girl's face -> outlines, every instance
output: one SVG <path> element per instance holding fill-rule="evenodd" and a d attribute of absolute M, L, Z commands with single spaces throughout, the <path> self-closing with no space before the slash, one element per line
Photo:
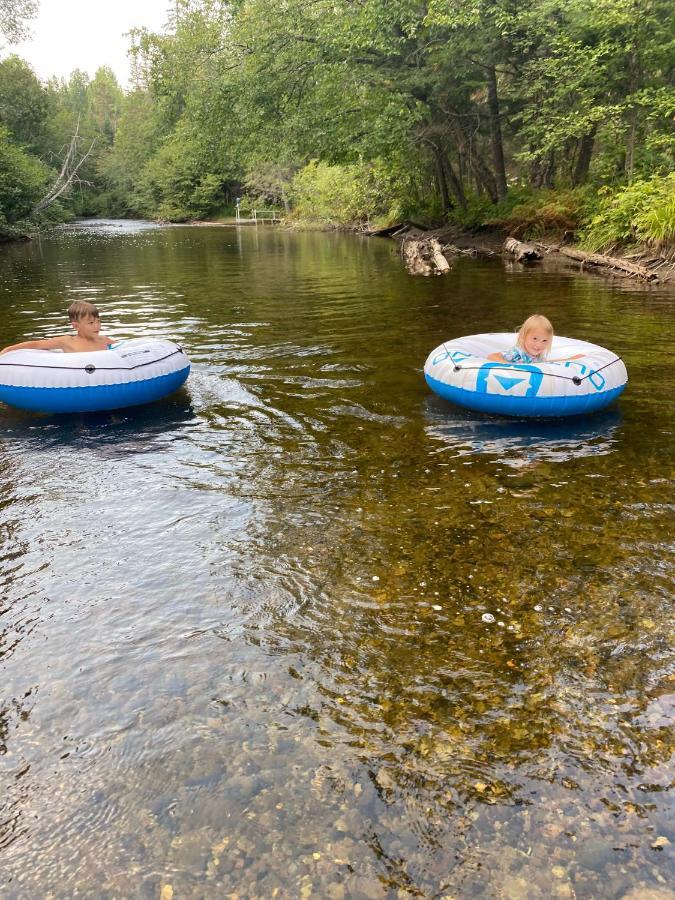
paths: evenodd
<path fill-rule="evenodd" d="M 525 351 L 532 357 L 537 357 L 550 350 L 551 340 L 551 334 L 541 329 L 535 329 L 526 333 L 523 338 L 523 346 Z"/>

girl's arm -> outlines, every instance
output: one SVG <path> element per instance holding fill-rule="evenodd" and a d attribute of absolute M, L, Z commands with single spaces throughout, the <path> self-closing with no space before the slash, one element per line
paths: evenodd
<path fill-rule="evenodd" d="M 42 349 L 46 350 L 55 349 L 68 350 L 70 343 L 70 336 L 59 336 L 59 337 L 21 342 L 13 345 L 8 346 L 0 350 L 0 355 L 14 350 L 25 349 Z"/>
<path fill-rule="evenodd" d="M 506 363 L 507 361 L 501 353 L 496 352 L 491 354 L 486 358 L 490 361 L 495 361 L 503 363 Z"/>

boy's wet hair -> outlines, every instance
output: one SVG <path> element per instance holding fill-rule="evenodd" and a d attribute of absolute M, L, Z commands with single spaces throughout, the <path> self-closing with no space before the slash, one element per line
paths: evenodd
<path fill-rule="evenodd" d="M 72 302 L 68 309 L 68 317 L 71 322 L 79 321 L 80 319 L 85 318 L 92 317 L 96 319 L 100 319 L 99 311 L 95 305 L 88 301 L 79 300 Z"/>

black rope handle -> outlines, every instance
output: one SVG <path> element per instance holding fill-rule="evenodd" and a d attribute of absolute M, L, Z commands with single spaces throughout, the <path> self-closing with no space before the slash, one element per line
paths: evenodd
<path fill-rule="evenodd" d="M 622 360 L 622 357 L 618 356 L 616 358 L 598 369 L 594 369 L 587 374 L 583 376 L 576 375 L 572 376 L 568 376 L 555 372 L 549 372 L 543 373 L 554 377 L 571 381 L 578 386 L 585 380 L 597 374 L 607 368 Z M 453 363 L 453 371 L 457 372 L 462 371 L 478 371 L 483 368 L 484 364 L 480 366 L 461 366 L 457 363 Z M 488 361 L 507 369 L 514 371 L 522 371 L 514 365 L 510 365 L 506 363 L 500 363 L 497 361 Z"/>
<path fill-rule="evenodd" d="M 91 362 L 81 368 L 89 373 L 96 370 L 101 371 L 128 371 L 154 364 L 161 362 L 174 356 L 183 353 L 182 347 L 178 347 L 178 349 L 160 358 L 125 367 L 119 366 L 115 366 L 95 367 Z M 54 366 L 35 364 L 4 362 L 0 362 L 0 366 L 10 366 L 43 369 L 48 369 L 72 371 L 78 371 L 81 367 L 65 366 Z"/>

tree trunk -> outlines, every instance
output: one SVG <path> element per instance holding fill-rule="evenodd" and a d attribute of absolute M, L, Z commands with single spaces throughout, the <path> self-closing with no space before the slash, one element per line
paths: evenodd
<path fill-rule="evenodd" d="M 555 150 L 551 150 L 542 168 L 542 172 L 541 187 L 551 189 L 553 185 L 556 161 L 555 156 Z"/>
<path fill-rule="evenodd" d="M 441 200 L 443 213 L 449 212 L 452 207 L 449 194 L 442 152 L 435 144 L 434 146 L 434 155 L 437 173 L 437 179 Z"/>
<path fill-rule="evenodd" d="M 493 204 L 499 203 L 499 196 L 496 181 L 494 176 L 487 165 L 478 152 L 473 152 L 471 158 L 471 164 L 477 178 Z"/>
<path fill-rule="evenodd" d="M 625 174 L 629 183 L 633 181 L 636 137 L 637 129 L 635 109 L 632 109 L 630 115 L 630 124 L 625 159 Z"/>
<path fill-rule="evenodd" d="M 586 264 L 618 270 L 649 281 L 657 281 L 658 279 L 655 273 L 651 271 L 644 266 L 631 262 L 625 259 L 610 257 L 603 254 L 591 253 L 586 253 L 575 248 L 561 247 L 559 251 L 562 255 L 578 261 L 582 263 L 582 267 Z"/>
<path fill-rule="evenodd" d="M 579 145 L 579 155 L 576 162 L 573 177 L 573 186 L 578 186 L 584 184 L 587 178 L 593 151 L 597 125 L 594 125 L 590 132 L 582 136 Z"/>
<path fill-rule="evenodd" d="M 428 145 L 431 150 L 434 160 L 436 172 L 436 179 L 441 199 L 443 212 L 447 213 L 452 207 L 449 194 L 448 187 L 443 159 L 443 151 L 441 146 L 427 137 L 422 140 Z"/>
<path fill-rule="evenodd" d="M 437 239 L 432 239 L 429 243 L 431 254 L 431 258 L 438 271 L 442 274 L 447 273 L 451 267 L 449 263 L 443 254 L 440 244 Z"/>
<path fill-rule="evenodd" d="M 542 162 L 538 157 L 532 160 L 530 167 L 530 184 L 534 189 L 538 189 L 541 187 L 542 175 Z"/>
<path fill-rule="evenodd" d="M 446 159 L 447 172 L 452 192 L 457 203 L 462 209 L 466 209 L 466 198 L 461 178 L 461 176 L 456 173 L 450 161 Z"/>
<path fill-rule="evenodd" d="M 500 111 L 495 67 L 491 65 L 488 69 L 488 102 L 492 152 L 492 156 L 497 194 L 499 200 L 505 199 L 508 190 L 506 178 L 502 135 L 500 121 Z"/>
<path fill-rule="evenodd" d="M 444 255 L 438 239 L 424 240 L 414 240 L 404 240 L 401 246 L 401 253 L 409 274 L 426 276 L 447 274 L 451 268 L 450 264 Z"/>
<path fill-rule="evenodd" d="M 625 174 L 629 182 L 633 180 L 635 161 L 635 153 L 638 129 L 638 112 L 634 102 L 630 105 L 629 118 L 629 129 L 625 161 Z M 628 63 L 629 73 L 629 80 L 628 95 L 632 100 L 634 93 L 643 86 L 643 75 L 640 48 L 636 39 L 633 46 L 633 51 L 630 55 Z"/>
<path fill-rule="evenodd" d="M 456 141 L 459 153 L 463 154 L 476 180 L 478 186 L 488 194 L 492 203 L 496 204 L 499 199 L 496 181 L 494 176 L 478 149 L 473 143 L 473 137 L 464 118 L 456 113 L 448 117 L 448 122 Z"/>

